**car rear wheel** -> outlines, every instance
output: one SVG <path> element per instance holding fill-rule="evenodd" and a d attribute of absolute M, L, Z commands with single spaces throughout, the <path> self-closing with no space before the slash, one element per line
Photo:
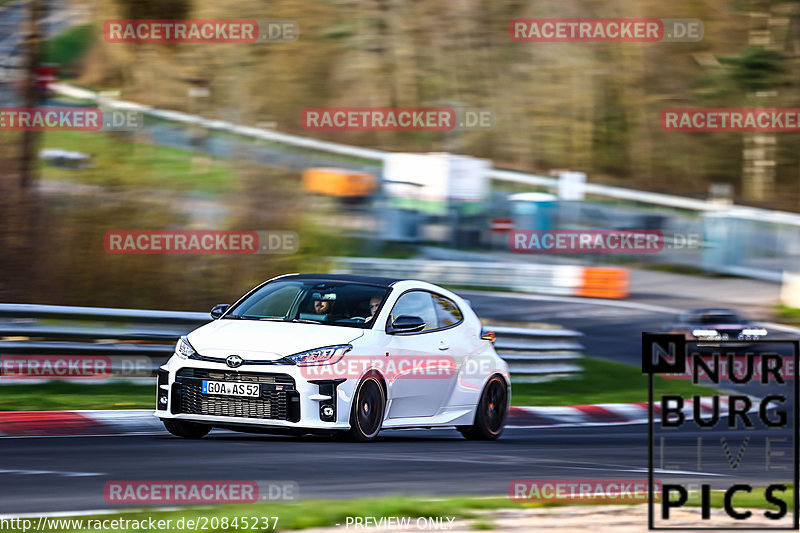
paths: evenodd
<path fill-rule="evenodd" d="M 508 410 L 508 388 L 504 379 L 498 375 L 494 375 L 488 381 L 481 395 L 477 408 L 473 426 L 458 426 L 458 429 L 464 437 L 470 440 L 496 440 L 502 434 Z"/>
<path fill-rule="evenodd" d="M 351 409 L 350 422 L 351 429 L 346 434 L 349 439 L 360 442 L 366 442 L 374 440 L 377 436 L 381 428 L 384 416 L 386 400 L 384 390 L 381 384 L 375 376 L 369 376 L 361 381 L 355 393 Z"/>
<path fill-rule="evenodd" d="M 211 426 L 181 420 L 163 419 L 163 422 L 167 430 L 173 435 L 184 438 L 191 439 L 199 439 L 205 436 L 211 430 Z"/>

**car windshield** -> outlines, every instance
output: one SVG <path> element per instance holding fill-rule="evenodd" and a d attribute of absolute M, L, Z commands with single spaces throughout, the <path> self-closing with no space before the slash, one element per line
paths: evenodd
<path fill-rule="evenodd" d="M 735 324 L 741 322 L 741 318 L 734 314 L 726 313 L 711 313 L 707 314 L 699 315 L 697 322 L 701 324 Z"/>
<path fill-rule="evenodd" d="M 389 291 L 388 288 L 375 285 L 348 282 L 294 279 L 292 280 L 277 280 L 262 286 L 236 305 L 225 315 L 224 319 L 257 320 L 316 323 L 330 325 L 363 328 L 371 327 Z"/>

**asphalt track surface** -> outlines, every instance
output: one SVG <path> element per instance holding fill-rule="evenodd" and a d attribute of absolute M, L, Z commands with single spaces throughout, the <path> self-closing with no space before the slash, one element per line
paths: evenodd
<path fill-rule="evenodd" d="M 587 355 L 639 366 L 641 362 L 641 335 L 643 331 L 661 331 L 671 323 L 675 317 L 674 313 L 654 311 L 647 306 L 637 307 L 620 307 L 600 301 L 591 302 L 564 298 L 552 298 L 545 296 L 523 297 L 489 295 L 476 292 L 464 292 L 463 296 L 468 299 L 479 317 L 503 321 L 515 321 L 556 323 L 566 328 L 579 331 L 585 335 L 583 341 Z"/>
<path fill-rule="evenodd" d="M 221 480 L 288 481 L 297 482 L 301 498 L 339 498 L 407 494 L 453 495 L 458 494 L 485 495 L 507 494 L 513 480 L 533 478 L 566 480 L 609 479 L 644 480 L 647 475 L 647 425 L 603 426 L 575 428 L 509 428 L 501 440 L 489 443 L 465 441 L 454 429 L 386 431 L 379 442 L 364 444 L 345 443 L 323 438 L 301 438 L 214 432 L 201 441 L 187 441 L 164 435 L 104 437 L 2 438 L 0 514 L 9 514 L 118 508 L 103 501 L 104 483 L 114 480 Z M 788 437 L 788 444 L 772 444 L 773 452 L 784 450 L 791 458 L 791 435 L 788 431 L 750 430 L 751 441 L 735 471 L 728 464 L 718 434 L 681 429 L 665 438 L 664 471 L 658 470 L 655 477 L 663 482 L 708 483 L 719 488 L 739 481 L 763 486 L 778 480 L 791 481 L 791 471 L 765 471 L 765 437 Z M 697 436 L 704 437 L 702 474 L 697 474 Z M 730 438 L 728 444 L 735 456 L 743 443 L 742 439 Z M 774 458 L 772 467 L 787 465 L 786 458 Z M 662 467 L 656 449 L 656 468 Z"/>
<path fill-rule="evenodd" d="M 648 428 L 647 424 L 546 428 L 509 428 L 498 442 L 470 442 L 452 429 L 385 431 L 378 442 L 363 444 L 340 442 L 329 438 L 250 435 L 216 430 L 201 441 L 188 441 L 161 434 L 132 436 L 0 438 L 0 515 L 119 508 L 104 501 L 104 483 L 114 480 L 227 480 L 292 481 L 298 484 L 300 498 L 340 498 L 402 494 L 454 495 L 458 494 L 489 495 L 508 494 L 509 484 L 518 479 L 555 479 L 579 481 L 590 479 L 646 479 L 648 463 Z M 724 435 L 734 459 L 742 448 L 743 438 L 725 432 L 727 417 L 709 431 L 688 427 L 656 434 L 665 436 L 663 469 L 655 472 L 661 482 L 706 483 L 723 488 L 739 481 L 761 486 L 778 481 L 792 481 L 793 428 L 767 429 L 752 415 L 755 422 L 739 463 L 733 469 L 720 440 Z M 588 354 L 640 364 L 641 330 L 658 329 L 671 319 L 667 314 L 572 302 L 500 298 L 469 295 L 479 315 L 500 319 L 550 320 L 583 331 Z M 771 443 L 773 453 L 783 451 L 785 455 L 771 459 L 771 467 L 788 467 L 784 470 L 766 470 L 766 437 L 788 439 Z M 702 465 L 697 465 L 697 437 L 702 437 Z M 660 450 L 656 448 L 656 467 L 661 469 Z"/>

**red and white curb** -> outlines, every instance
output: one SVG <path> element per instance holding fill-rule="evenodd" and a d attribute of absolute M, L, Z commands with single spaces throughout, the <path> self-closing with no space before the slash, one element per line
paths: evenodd
<path fill-rule="evenodd" d="M 554 407 L 511 407 L 507 423 L 508 427 L 536 427 L 581 426 L 646 423 L 648 419 L 648 405 L 645 401 L 640 403 L 617 403 Z M 713 398 L 704 396 L 700 401 L 700 412 L 703 420 L 708 420 L 713 413 Z M 682 412 L 687 420 L 692 420 L 694 411 L 694 401 L 685 399 Z M 719 397 L 719 415 L 726 415 L 728 411 L 728 397 Z M 661 411 L 661 403 L 654 403 L 653 410 L 655 420 L 660 423 Z M 750 399 L 757 410 L 757 399 Z"/>
<path fill-rule="evenodd" d="M 161 421 L 153 416 L 153 409 L 135 410 L 42 411 L 12 411 L 0 412 L 0 436 L 69 436 L 92 435 L 121 435 L 167 433 Z M 603 404 L 556 407 L 510 407 L 507 427 L 556 427 L 646 423 L 648 419 L 648 403 L 611 403 Z M 700 398 L 700 409 L 704 419 L 708 420 L 713 412 L 711 398 Z M 682 411 L 688 420 L 692 419 L 694 406 L 692 400 L 685 400 Z M 728 414 L 727 398 L 719 397 L 720 415 Z M 656 421 L 660 420 L 661 409 L 659 404 L 653 404 Z"/>
<path fill-rule="evenodd" d="M 89 435 L 116 435 L 161 432 L 166 430 L 160 420 L 154 417 L 151 409 L 136 410 L 48 411 L 10 411 L 0 412 L 0 436 L 66 436 Z"/>

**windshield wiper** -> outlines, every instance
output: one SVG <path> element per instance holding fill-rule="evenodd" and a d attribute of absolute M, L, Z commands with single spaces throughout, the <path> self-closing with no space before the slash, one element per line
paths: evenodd
<path fill-rule="evenodd" d="M 284 319 L 284 321 L 296 323 L 317 324 L 323 323 L 321 321 L 308 319 L 294 318 L 292 319 Z"/>

